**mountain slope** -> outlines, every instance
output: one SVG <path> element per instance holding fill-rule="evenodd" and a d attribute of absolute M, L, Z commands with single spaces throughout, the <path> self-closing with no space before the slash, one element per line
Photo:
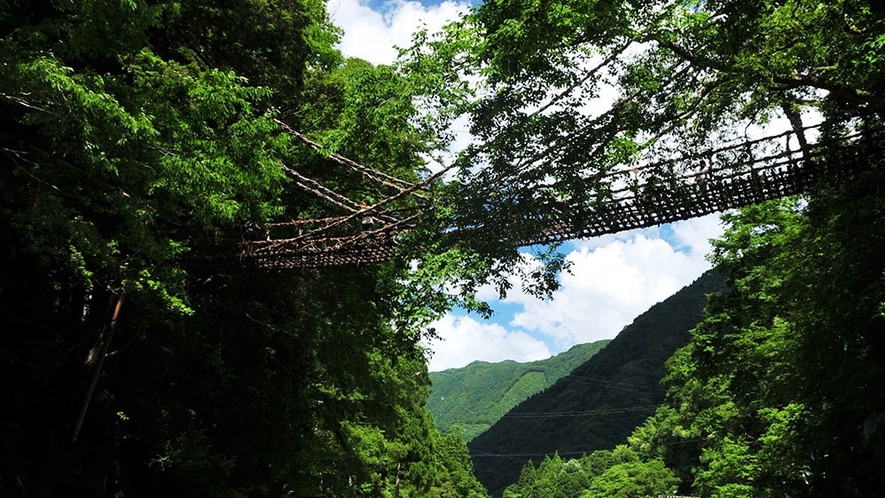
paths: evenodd
<path fill-rule="evenodd" d="M 690 329 L 701 320 L 706 294 L 721 290 L 725 285 L 721 278 L 708 272 L 693 283 L 639 316 L 603 350 L 546 390 L 535 395 L 520 404 L 485 432 L 471 441 L 469 447 L 477 477 L 493 495 L 499 496 L 505 486 L 516 481 L 523 466 L 529 460 L 539 462 L 545 455 L 558 453 L 562 456 L 577 456 L 599 449 L 609 449 L 622 442 L 663 401 L 664 392 L 659 383 L 665 371 L 664 362 L 680 347 L 688 342 Z"/>
<path fill-rule="evenodd" d="M 547 359 L 531 362 L 521 363 L 510 360 L 494 363 L 476 361 L 465 367 L 430 373 L 432 388 L 427 404 L 438 427 L 445 433 L 459 430 L 466 442 L 486 430 L 512 408 L 532 395 L 548 387 L 586 361 L 607 345 L 611 341 L 605 340 L 575 346 L 565 352 Z"/>

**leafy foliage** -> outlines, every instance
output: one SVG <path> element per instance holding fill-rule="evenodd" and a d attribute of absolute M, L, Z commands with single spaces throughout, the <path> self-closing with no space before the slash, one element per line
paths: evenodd
<path fill-rule="evenodd" d="M 457 157 L 458 177 L 437 204 L 440 225 L 469 235 L 455 242 L 458 254 L 476 260 L 469 269 L 434 266 L 430 273 L 447 271 L 464 278 L 459 288 L 473 291 L 475 279 L 508 290 L 508 282 L 497 277 L 521 266 L 517 246 L 558 224 L 579 230 L 592 222 L 619 189 L 628 188 L 632 170 L 650 187 L 649 196 L 677 176 L 685 176 L 709 163 L 738 172 L 755 153 L 748 147 L 727 155 L 715 152 L 725 142 L 746 143 L 775 121 L 801 129 L 826 114 L 829 138 L 841 138 L 853 127 L 845 125 L 882 111 L 882 40 L 885 23 L 876 2 L 845 1 L 702 1 L 664 0 L 647 2 L 582 0 L 577 2 L 498 0 L 483 3 L 437 38 L 421 35 L 407 53 L 410 69 L 433 68 L 453 99 L 444 108 L 469 120 L 473 140 Z M 796 132 L 802 137 L 789 146 L 808 152 L 815 133 Z M 563 269 L 554 252 L 545 260 L 551 272 Z M 674 200 L 689 194 L 672 188 L 666 195 Z M 551 287 L 540 285 L 541 295 Z"/>
<path fill-rule="evenodd" d="M 524 467 L 518 482 L 505 488 L 503 498 L 538 497 L 560 498 L 575 497 L 587 498 L 606 497 L 639 498 L 650 496 L 662 496 L 674 490 L 677 479 L 664 465 L 660 460 L 641 461 L 634 451 L 621 444 L 612 450 L 598 450 L 580 458 L 564 460 L 557 455 L 546 457 L 537 468 L 530 464 Z"/>
<path fill-rule="evenodd" d="M 746 209 L 727 217 L 729 226 L 723 239 L 716 242 L 712 259 L 731 282 L 731 290 L 711 301 L 709 317 L 693 332 L 693 341 L 670 360 L 668 404 L 631 437 L 631 442 L 650 456 L 661 457 L 679 473 L 684 486 L 703 496 L 860 495 L 876 493 L 883 481 L 881 443 L 878 421 L 884 405 L 878 388 L 883 367 L 881 348 L 881 249 L 881 202 L 877 193 L 882 180 L 878 155 L 874 154 L 870 171 L 822 185 L 804 204 L 791 199 Z"/>
<path fill-rule="evenodd" d="M 582 496 L 652 496 L 671 492 L 677 485 L 682 494 L 705 497 L 874 495 L 882 484 L 881 379 L 883 364 L 881 337 L 881 200 L 878 194 L 882 181 L 880 153 L 855 156 L 857 161 L 869 161 L 869 170 L 824 182 L 805 200 L 787 199 L 750 207 L 724 216 L 728 227 L 722 239 L 715 241 L 711 259 L 729 282 L 727 291 L 711 295 L 704 320 L 691 332 L 691 341 L 667 361 L 667 400 L 656 413 L 633 431 L 625 448 L 635 459 L 622 462 L 600 461 L 600 470 L 584 479 Z M 505 490 L 504 496 L 553 496 L 571 486 L 552 478 L 551 466 L 582 463 L 586 457 L 570 461 L 545 460 L 538 468 L 525 467 L 519 481 Z"/>
<path fill-rule="evenodd" d="M 456 109 L 468 117 L 475 139 L 459 158 L 459 181 L 451 186 L 446 225 L 479 236 L 463 240 L 457 250 L 476 259 L 473 277 L 508 290 L 495 276 L 520 264 L 514 246 L 557 222 L 581 228 L 636 166 L 647 180 L 663 185 L 667 179 L 709 162 L 737 171 L 754 155 L 750 147 L 731 155 L 716 153 L 722 142 L 747 142 L 778 124 L 791 127 L 798 138 L 784 147 L 799 147 L 811 164 L 828 174 L 804 204 L 757 206 L 727 218 L 732 228 L 712 257 L 734 288 L 711 303 L 707 320 L 695 331 L 693 342 L 670 361 L 671 402 L 633 435 L 645 462 L 661 458 L 681 477 L 681 487 L 706 496 L 869 495 L 881 488 L 881 442 L 876 439 L 881 417 L 881 243 L 879 190 L 881 186 L 882 46 L 885 18 L 879 1 L 776 1 L 530 2 L 502 0 L 483 3 L 440 38 L 411 51 L 415 65 L 444 66 L 452 94 L 467 86 Z M 534 450 L 514 442 L 512 451 L 487 449 L 485 459 Z M 821 122 L 818 132 L 802 132 L 811 122 Z M 540 425 L 519 433 L 538 434 Z M 470 276 L 462 289 L 474 290 Z"/>
<path fill-rule="evenodd" d="M 323 200 L 289 188 L 284 164 L 356 198 L 373 199 L 368 181 L 340 174 L 322 155 L 295 141 L 280 125 L 283 119 L 357 161 L 412 180 L 422 176 L 420 156 L 435 148 L 437 136 L 421 125 L 404 77 L 391 68 L 344 60 L 332 45 L 338 40 L 322 2 L 312 0 L 164 1 L 12 1 L 0 2 L 0 221 L 0 375 L 8 402 L 0 417 L 0 493 L 4 496 L 484 496 L 460 439 L 440 435 L 425 407 L 428 381 L 417 312 L 401 306 L 407 269 L 395 263 L 353 269 L 292 271 L 286 274 L 245 273 L 238 268 L 206 271 L 192 261 L 240 242 L 239 225 L 245 222 L 336 214 Z"/>
<path fill-rule="evenodd" d="M 557 221 L 580 227 L 614 189 L 606 174 L 684 151 L 706 151 L 723 140 L 745 137 L 750 127 L 783 117 L 797 130 L 810 115 L 823 119 L 817 157 L 833 176 L 800 205 L 760 206 L 731 217 L 732 228 L 713 256 L 733 288 L 711 304 L 709 317 L 670 364 L 670 403 L 633 435 L 634 459 L 609 461 L 586 485 L 588 493 L 645 493 L 670 488 L 672 477 L 657 462 L 666 461 L 687 488 L 705 495 L 872 495 L 882 489 L 883 345 L 881 158 L 883 11 L 878 2 L 753 1 L 528 3 L 508 0 L 485 3 L 438 40 L 420 34 L 400 65 L 385 68 L 343 59 L 333 47 L 338 35 L 319 0 L 156 1 L 104 0 L 74 2 L 8 0 L 0 3 L 0 206 L 0 372 L 8 407 L 1 415 L 0 494 L 16 496 L 232 496 L 483 496 L 457 437 L 439 435 L 423 405 L 428 392 L 419 326 L 456 303 L 488 313 L 474 292 L 486 282 L 508 291 L 510 272 L 523 270 L 528 293 L 549 294 L 566 262 L 555 246 L 541 250 L 528 268 L 516 247 Z M 412 180 L 425 177 L 424 161 L 452 139 L 445 126 L 466 113 L 476 141 L 458 155 L 456 180 L 434 183 L 427 213 L 399 246 L 410 267 L 397 263 L 343 270 L 303 270 L 281 275 L 197 271 L 187 259 L 235 244 L 243 220 L 299 219 L 338 212 L 327 200 L 287 188 L 286 171 L 299 171 L 355 199 L 370 202 L 382 196 L 369 181 L 340 173 L 328 160 L 284 131 L 282 121 L 307 132 L 326 149 Z M 641 374 L 656 371 L 614 342 L 605 350 L 622 365 L 624 383 L 651 405 L 662 396 Z M 586 483 L 571 463 L 561 485 L 571 493 Z M 623 435 L 636 421 L 624 417 L 600 431 Z M 663 183 L 675 166 L 663 160 L 648 175 Z M 855 131 L 860 139 L 840 151 L 826 145 Z M 572 435 L 596 437 L 597 426 L 572 428 Z M 749 153 L 719 160 L 734 168 Z M 576 412 L 578 406 L 560 397 L 559 408 Z M 531 399 L 513 413 L 532 414 Z M 811 148 L 804 136 L 797 145 L 808 155 Z M 599 371 L 580 374 L 596 383 Z M 564 449 L 584 452 L 583 442 Z"/>

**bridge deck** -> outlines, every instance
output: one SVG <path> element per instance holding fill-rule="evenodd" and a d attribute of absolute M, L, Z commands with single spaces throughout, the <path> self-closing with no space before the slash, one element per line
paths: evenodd
<path fill-rule="evenodd" d="M 546 221 L 538 219 L 484 220 L 488 224 L 497 223 L 496 231 L 483 229 L 482 221 L 461 232 L 461 236 L 488 236 L 491 232 L 507 239 L 508 229 L 501 223 L 511 223 L 515 228 L 510 244 L 522 247 L 604 235 L 689 219 L 804 192 L 823 175 L 831 176 L 851 169 L 853 147 L 859 136 L 849 136 L 842 141 L 846 164 L 824 170 L 822 157 L 810 150 L 790 150 L 789 142 L 792 131 L 774 136 L 682 157 L 675 157 L 634 168 L 613 172 L 594 180 L 596 186 L 603 185 L 606 195 L 575 209 L 570 217 L 556 218 L 545 212 Z M 246 268 L 273 269 L 369 264 L 385 261 L 395 257 L 400 235 L 414 227 L 421 214 L 421 208 L 416 208 L 408 217 L 383 211 L 371 211 L 378 223 L 372 229 L 362 230 L 359 224 L 361 213 L 321 220 L 304 220 L 275 224 L 273 228 L 313 223 L 319 227 L 298 235 L 244 243 L 226 253 L 213 255 L 214 264 L 232 264 Z M 722 155 L 740 150 L 742 154 L 732 154 L 745 159 L 731 162 L 721 160 Z M 829 147 L 826 162 L 833 162 L 833 148 Z M 537 227 L 527 233 L 525 227 Z"/>

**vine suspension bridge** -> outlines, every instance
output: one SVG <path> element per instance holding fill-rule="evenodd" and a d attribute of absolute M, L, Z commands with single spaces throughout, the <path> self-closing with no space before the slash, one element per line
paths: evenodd
<path fill-rule="evenodd" d="M 858 163 L 855 150 L 861 142 L 873 143 L 863 132 L 846 133 L 836 141 L 809 140 L 809 136 L 820 136 L 819 126 L 808 126 L 757 138 L 737 140 L 704 150 L 678 153 L 671 157 L 588 177 L 588 187 L 606 193 L 594 196 L 594 202 L 570 208 L 570 216 L 547 215 L 537 230 L 512 242 L 517 248 L 615 233 L 693 218 L 804 192 L 823 176 L 833 177 L 852 170 L 851 165 Z M 326 157 L 339 167 L 346 168 L 384 187 L 391 195 L 372 205 L 363 205 L 288 167 L 283 167 L 297 189 L 323 199 L 345 214 L 323 218 L 267 223 L 256 240 L 242 242 L 237 249 L 228 248 L 207 255 L 215 265 L 223 262 L 251 269 L 279 269 L 367 264 L 385 261 L 395 257 L 400 236 L 414 228 L 422 215 L 432 208 L 430 185 L 444 174 L 451 166 L 418 183 L 405 181 L 336 154 Z M 280 122 L 286 131 L 318 151 L 321 146 Z M 415 207 L 406 210 L 393 208 L 394 201 L 411 198 Z M 451 232 L 482 230 L 481 225 L 468 228 L 449 228 Z M 834 165 L 833 151 L 842 154 Z"/>

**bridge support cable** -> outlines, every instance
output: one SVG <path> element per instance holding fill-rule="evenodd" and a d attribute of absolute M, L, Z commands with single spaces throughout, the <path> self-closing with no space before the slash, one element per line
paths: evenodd
<path fill-rule="evenodd" d="M 804 139 L 806 130 L 816 130 L 819 126 L 800 128 L 799 133 L 792 130 L 765 137 L 722 146 L 641 165 L 630 171 L 614 171 L 593 179 L 595 185 L 605 187 L 606 195 L 595 198 L 589 204 L 568 206 L 571 211 L 583 215 L 578 219 L 561 218 L 548 220 L 541 231 L 516 242 L 523 246 L 553 243 L 614 233 L 688 219 L 804 192 L 823 175 L 831 177 L 847 172 L 850 167 L 843 165 L 824 166 L 831 155 L 852 148 L 862 136 L 861 132 L 848 133 L 840 142 L 805 146 L 796 150 L 789 145 L 800 134 Z M 685 164 L 700 164 L 703 160 L 710 161 L 706 170 L 692 172 Z M 512 224 L 519 225 L 524 220 L 513 219 Z M 674 174 L 660 174 L 664 170 Z M 734 160 L 724 159 L 730 155 Z"/>
<path fill-rule="evenodd" d="M 337 163 L 344 165 L 361 174 L 367 178 L 385 186 L 401 191 L 407 190 L 413 186 L 413 183 L 382 172 L 378 170 L 361 164 L 337 153 L 333 153 L 326 156 L 331 160 Z M 324 152 L 322 146 L 301 133 L 295 130 L 285 123 L 279 120 L 275 120 L 286 132 L 302 141 L 316 151 L 320 153 Z M 428 199 L 420 193 L 415 193 L 414 196 L 421 199 Z"/>
<path fill-rule="evenodd" d="M 469 216 L 445 231 L 457 237 L 501 237 L 500 242 L 518 247 L 547 244 L 614 233 L 693 218 L 807 191 L 819 179 L 847 174 L 864 159 L 855 150 L 859 143 L 882 146 L 882 135 L 865 130 L 847 130 L 838 140 L 820 133 L 820 125 L 803 126 L 798 116 L 787 113 L 792 128 L 782 133 L 714 145 L 702 150 L 681 151 L 675 143 L 645 151 L 647 160 L 615 170 L 584 175 L 587 193 L 576 204 L 564 199 L 552 207 L 536 202 L 537 211 L 510 216 L 505 202 L 494 194 L 508 186 L 507 182 L 475 185 L 477 192 L 491 193 L 489 200 L 464 199 L 475 211 L 465 211 Z M 455 167 L 455 163 L 421 181 L 409 183 L 337 155 L 332 160 L 360 174 L 370 173 L 373 181 L 381 181 L 394 193 L 370 206 L 360 204 L 283 165 L 295 188 L 321 197 L 347 214 L 313 219 L 298 219 L 267 223 L 267 239 L 242 243 L 238 252 L 214 255 L 245 269 L 283 269 L 380 263 L 395 257 L 401 235 L 413 229 L 430 206 L 431 184 Z M 555 198 L 557 185 L 549 183 L 525 190 L 542 199 Z M 320 146 L 295 130 L 286 130 L 321 153 Z M 407 208 L 395 208 L 398 200 L 413 199 Z M 367 227 L 360 219 L 370 215 L 375 222 Z"/>

